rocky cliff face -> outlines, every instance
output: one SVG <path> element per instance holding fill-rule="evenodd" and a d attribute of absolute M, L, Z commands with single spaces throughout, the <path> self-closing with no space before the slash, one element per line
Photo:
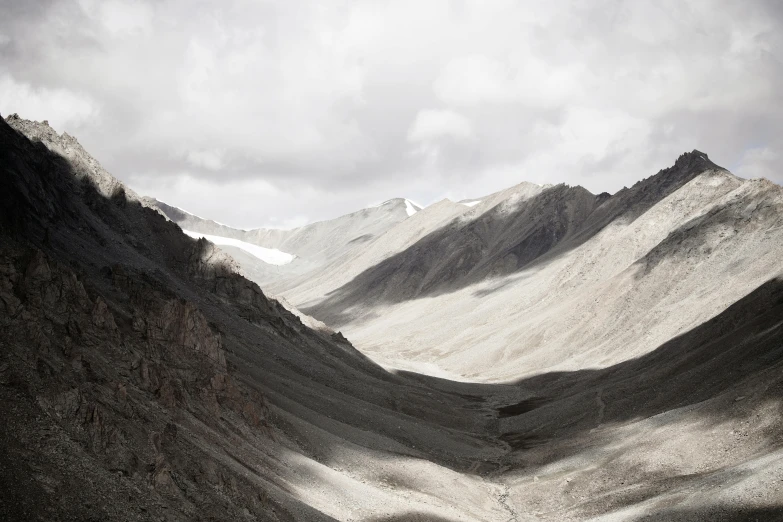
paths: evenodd
<path fill-rule="evenodd" d="M 88 289 L 80 277 L 39 250 L 9 248 L 6 243 L 0 262 L 0 300 L 5 308 L 0 315 L 0 344 L 4 345 L 2 376 L 5 394 L 19 394 L 61 430 L 61 435 L 78 444 L 96 473 L 111 485 L 119 481 L 110 474 L 128 478 L 125 486 L 150 484 L 156 494 L 169 498 L 180 498 L 205 475 L 200 463 L 187 460 L 180 451 L 189 444 L 177 439 L 184 434 L 175 419 L 183 415 L 213 429 L 219 428 L 221 416 L 235 419 L 248 429 L 266 431 L 267 406 L 259 393 L 238 385 L 228 369 L 222 339 L 194 304 L 161 290 L 118 265 L 105 273 L 114 294 L 111 301 Z M 144 511 L 124 513 L 123 504 L 96 508 L 106 517 L 121 519 L 143 518 Z M 65 497 L 62 505 L 47 506 L 55 512 L 82 509 Z M 130 502 L 150 502 L 149 494 L 129 493 Z M 63 485 L 54 479 L 51 489 L 54 499 Z M 82 491 L 87 499 L 100 491 Z M 48 476 L 50 463 L 41 473 Z"/>

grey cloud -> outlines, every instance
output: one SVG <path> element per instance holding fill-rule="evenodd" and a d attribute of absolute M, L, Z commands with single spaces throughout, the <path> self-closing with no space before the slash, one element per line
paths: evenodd
<path fill-rule="evenodd" d="M 45 2 L 7 0 L 0 8 L 0 110 L 48 120 L 59 130 L 71 132 L 114 174 L 142 191 L 218 220 L 239 225 L 284 224 L 331 217 L 389 197 L 405 196 L 425 204 L 444 196 L 479 196 L 523 180 L 582 184 L 592 191 L 614 191 L 671 164 L 680 152 L 699 147 L 717 162 L 743 173 L 783 180 L 775 161 L 783 147 L 782 11 L 779 2 L 589 2 L 494 3 L 473 2 L 259 2 L 50 0 Z M 449 111 L 470 124 L 470 140 L 440 134 L 412 141 L 409 134 L 420 112 Z"/>

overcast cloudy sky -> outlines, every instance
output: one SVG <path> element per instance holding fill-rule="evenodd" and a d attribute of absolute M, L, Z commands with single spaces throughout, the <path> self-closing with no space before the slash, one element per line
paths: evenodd
<path fill-rule="evenodd" d="M 55 129 L 73 134 L 111 172 L 139 192 L 234 226 L 293 226 L 346 213 L 392 197 L 406 197 L 425 205 L 440 199 L 476 197 L 523 181 L 580 184 L 595 192 L 617 190 L 672 164 L 680 152 L 697 148 L 742 177 L 764 176 L 781 184 L 780 156 L 783 151 L 783 8 L 778 1 L 498 1 L 447 0 L 387 1 L 1 0 L 0 5 L 0 113 L 48 121 Z"/>

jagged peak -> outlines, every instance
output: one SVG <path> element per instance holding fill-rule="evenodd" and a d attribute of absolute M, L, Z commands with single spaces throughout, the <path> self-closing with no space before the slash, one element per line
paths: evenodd
<path fill-rule="evenodd" d="M 37 121 L 23 118 L 16 113 L 13 113 L 5 118 L 6 123 L 18 130 L 24 128 L 29 133 L 33 133 L 51 135 L 58 138 L 62 136 L 52 127 L 50 125 L 48 120 Z M 63 137 L 67 136 L 72 139 L 74 139 L 66 133 L 63 133 Z"/>
<path fill-rule="evenodd" d="M 104 169 L 96 159 L 84 149 L 77 139 L 66 132 L 59 134 L 54 128 L 50 126 L 48 120 L 38 121 L 24 119 L 14 112 L 4 120 L 10 127 L 30 140 L 42 143 L 53 152 L 67 159 L 73 167 L 77 178 L 87 177 L 92 181 L 99 192 L 105 196 L 112 196 L 118 193 L 123 193 L 127 199 L 140 202 L 140 197 L 132 190 Z"/>
<path fill-rule="evenodd" d="M 690 168 L 696 166 L 700 166 L 704 164 L 711 166 L 717 167 L 709 158 L 707 154 L 696 149 L 695 149 L 690 152 L 686 152 L 680 155 L 674 165 L 679 168 Z"/>
<path fill-rule="evenodd" d="M 48 120 L 37 121 L 23 118 L 14 112 L 5 118 L 6 123 L 29 137 L 38 137 L 39 139 L 43 136 L 56 140 L 65 145 L 73 146 L 77 146 L 83 150 L 77 138 L 65 132 L 59 133 L 50 125 Z"/>
<path fill-rule="evenodd" d="M 673 166 L 663 169 L 659 172 L 677 172 L 685 174 L 698 174 L 707 170 L 719 170 L 728 172 L 726 168 L 721 167 L 710 160 L 707 154 L 694 148 L 691 152 L 685 152 L 678 157 Z"/>
<path fill-rule="evenodd" d="M 707 171 L 720 171 L 729 173 L 728 170 L 716 164 L 710 160 L 707 154 L 694 148 L 691 152 L 685 152 L 680 155 L 672 166 L 660 170 L 654 175 L 650 177 L 644 178 L 636 182 L 633 187 L 645 186 L 651 183 L 662 183 L 666 184 L 674 182 L 686 182 L 695 177 Z M 622 188 L 618 194 L 628 190 L 627 186 Z"/>

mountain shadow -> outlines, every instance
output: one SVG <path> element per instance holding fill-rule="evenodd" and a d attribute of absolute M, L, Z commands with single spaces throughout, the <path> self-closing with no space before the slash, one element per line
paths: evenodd
<path fill-rule="evenodd" d="M 710 499 L 724 487 L 749 481 L 758 472 L 726 449 L 735 437 L 753 437 L 756 447 L 752 457 L 768 462 L 783 450 L 783 280 L 776 278 L 768 281 L 716 316 L 643 356 L 600 369 L 565 372 L 546 372 L 513 382 L 519 397 L 511 402 L 502 385 L 463 383 L 409 373 L 405 375 L 440 390 L 476 399 L 476 407 L 495 411 L 495 436 L 509 446 L 506 454 L 498 460 L 475 466 L 476 473 L 523 484 L 540 474 L 551 475 L 553 470 L 574 468 L 575 478 L 563 483 L 562 477 L 551 484 L 542 475 L 540 488 L 549 487 L 548 495 L 570 495 L 569 489 L 592 491 L 588 497 L 569 512 L 581 519 L 608 513 L 679 491 L 698 499 L 705 507 L 693 510 L 674 507 L 638 520 L 743 520 L 742 515 L 781 515 L 782 497 L 775 507 L 757 508 L 740 504 L 726 505 Z M 703 452 L 724 465 L 717 465 L 714 460 L 706 470 L 697 473 L 653 468 L 656 460 L 669 458 L 667 451 L 648 442 L 640 448 L 616 449 L 632 442 L 622 433 L 644 433 L 644 429 L 675 426 L 681 423 L 696 426 L 703 439 Z M 709 435 L 722 430 L 729 440 Z M 590 463 L 585 470 L 574 464 L 581 462 Z M 762 478 L 755 487 L 769 486 Z"/>
<path fill-rule="evenodd" d="M 493 387 L 513 386 L 519 390 L 521 399 L 511 403 L 486 402 L 484 407 L 493 407 L 498 419 L 497 432 L 514 449 L 524 450 L 527 443 L 539 446 L 582 436 L 602 424 L 621 424 L 706 402 L 726 394 L 729 390 L 758 389 L 758 395 L 728 395 L 713 407 L 705 407 L 706 421 L 721 422 L 734 415 L 744 415 L 743 401 L 747 398 L 757 402 L 765 398 L 776 401 L 783 399 L 783 279 L 774 277 L 713 318 L 674 338 L 649 353 L 605 368 L 558 372 L 545 372 L 502 385 L 457 382 L 408 372 L 400 372 L 431 387 L 478 400 L 493 396 Z M 768 431 L 772 442 L 783 446 L 783 434 Z M 552 459 L 568 458 L 566 453 L 552 451 Z"/>
<path fill-rule="evenodd" d="M 504 437 L 534 438 L 548 440 L 565 433 L 591 429 L 603 423 L 620 423 L 636 418 L 645 418 L 712 399 L 733 388 L 758 387 L 763 381 L 768 385 L 761 394 L 779 400 L 783 395 L 783 281 L 775 278 L 765 283 L 712 319 L 673 339 L 648 354 L 598 370 L 582 370 L 571 372 L 551 372 L 521 380 L 515 384 L 532 391 L 547 402 L 523 414 L 502 419 L 500 430 Z M 715 407 L 709 414 L 717 423 L 735 410 L 731 408 Z M 568 429 L 563 433 L 564 426 L 551 423 L 552 417 L 568 419 Z M 777 436 L 776 443 L 783 443 L 783 437 Z M 725 402 L 732 403 L 736 397 L 732 396 Z"/>
<path fill-rule="evenodd" d="M 707 520 L 715 522 L 783 522 L 783 500 L 775 505 L 764 507 L 744 507 L 717 503 L 699 507 L 689 508 L 672 508 L 664 509 L 655 514 L 639 516 L 633 522 L 688 522 L 700 520 Z"/>

